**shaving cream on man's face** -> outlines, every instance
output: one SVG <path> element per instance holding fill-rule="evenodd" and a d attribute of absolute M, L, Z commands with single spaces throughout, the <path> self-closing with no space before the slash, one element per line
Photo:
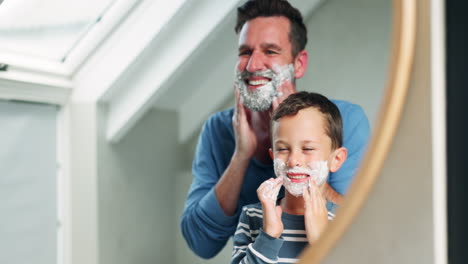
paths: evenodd
<path fill-rule="evenodd" d="M 297 167 L 289 168 L 282 160 L 278 159 L 274 159 L 274 170 L 277 177 L 283 177 L 283 184 L 286 190 L 293 195 L 297 197 L 303 195 L 303 190 L 307 187 L 309 178 L 315 181 L 318 186 L 320 186 L 324 184 L 326 180 L 329 173 L 329 169 L 327 165 L 327 161 L 316 161 L 308 163 L 306 167 Z"/>
<path fill-rule="evenodd" d="M 243 72 L 236 71 L 236 85 L 239 89 L 244 105 L 249 109 L 253 111 L 264 111 L 270 108 L 274 98 L 282 95 L 282 93 L 278 92 L 278 88 L 286 81 L 293 81 L 294 75 L 294 68 L 293 64 L 289 64 L 281 66 L 275 65 L 274 64 L 273 69 L 268 69 L 264 71 L 260 71 L 250 72 L 246 70 L 242 71 Z M 252 90 L 247 85 L 256 86 L 260 86 Z M 255 77 L 261 77 L 259 78 L 253 78 Z"/>

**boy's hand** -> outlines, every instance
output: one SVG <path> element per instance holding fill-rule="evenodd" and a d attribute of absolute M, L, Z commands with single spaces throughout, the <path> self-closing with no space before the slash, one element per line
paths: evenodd
<path fill-rule="evenodd" d="M 305 216 L 304 214 L 306 232 L 307 238 L 310 244 L 312 244 L 318 240 L 321 234 L 325 229 L 328 223 L 328 212 L 326 206 L 326 200 L 324 196 L 315 182 L 315 181 L 309 179 L 309 187 L 304 189 L 303 196 L 305 203 Z"/>
<path fill-rule="evenodd" d="M 262 183 L 257 190 L 257 194 L 260 201 L 262 205 L 263 211 L 263 227 L 265 232 L 272 237 L 279 238 L 283 231 L 284 227 L 281 219 L 282 211 L 281 206 L 276 206 L 276 202 L 279 191 L 282 185 L 283 179 L 282 177 L 275 178 L 277 179 L 272 178 Z"/>
<path fill-rule="evenodd" d="M 240 95 L 239 89 L 235 86 L 235 97 L 236 101 L 234 113 L 232 119 L 232 124 L 234 129 L 236 146 L 235 149 L 235 155 L 240 157 L 244 159 L 250 159 L 253 155 L 256 149 L 257 145 L 257 140 L 254 132 L 249 122 L 250 114 L 250 110 L 245 107 L 242 102 Z"/>

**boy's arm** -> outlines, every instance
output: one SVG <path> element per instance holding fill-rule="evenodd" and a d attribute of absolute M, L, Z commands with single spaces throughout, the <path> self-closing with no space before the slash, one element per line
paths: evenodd
<path fill-rule="evenodd" d="M 244 207 L 240 219 L 237 229 L 233 238 L 233 252 L 230 264 L 247 263 L 257 264 L 264 263 L 277 263 L 279 251 L 283 243 L 283 239 L 272 237 L 265 233 L 261 227 L 262 220 L 261 215 L 261 210 L 253 208 Z"/>

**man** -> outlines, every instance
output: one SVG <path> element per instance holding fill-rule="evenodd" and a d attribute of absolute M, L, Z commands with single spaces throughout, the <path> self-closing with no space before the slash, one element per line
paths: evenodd
<path fill-rule="evenodd" d="M 270 131 L 270 113 L 289 95 L 296 92 L 295 79 L 304 76 L 307 67 L 308 55 L 304 49 L 307 41 L 307 33 L 300 12 L 284 0 L 252 0 L 238 8 L 236 31 L 239 35 L 239 51 L 236 72 L 235 90 L 236 98 L 236 108 L 213 114 L 204 125 L 198 143 L 193 164 L 193 181 L 189 191 L 181 223 L 182 232 L 190 248 L 200 257 L 209 258 L 214 256 L 223 248 L 230 236 L 234 234 L 242 206 L 258 202 L 256 190 L 262 182 L 274 176 L 273 165 L 268 150 L 271 146 Z M 325 193 L 326 199 L 338 205 L 354 174 L 364 150 L 369 133 L 369 125 L 364 113 L 359 106 L 343 101 L 332 100 L 338 107 L 343 118 L 344 134 L 344 145 L 349 151 L 348 159 L 339 172 L 330 175 Z"/>

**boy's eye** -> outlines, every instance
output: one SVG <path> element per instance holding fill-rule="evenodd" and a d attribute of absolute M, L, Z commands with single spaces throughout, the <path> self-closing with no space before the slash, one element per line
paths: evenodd
<path fill-rule="evenodd" d="M 277 151 L 280 152 L 286 152 L 289 150 L 286 148 L 277 148 Z"/>
<path fill-rule="evenodd" d="M 304 151 L 312 151 L 316 149 L 313 148 L 303 148 Z"/>

